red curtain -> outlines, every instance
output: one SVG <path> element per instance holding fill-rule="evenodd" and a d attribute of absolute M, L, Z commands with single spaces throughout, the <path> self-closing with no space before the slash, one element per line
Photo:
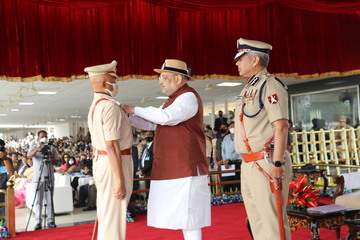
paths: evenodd
<path fill-rule="evenodd" d="M 77 8 L 88 8 L 105 7 L 118 5 L 129 2 L 131 0 L 100 0 L 102 1 L 96 0 L 28 0 L 35 3 L 45 5 L 56 7 Z"/>
<path fill-rule="evenodd" d="M 50 80 L 70 81 L 77 75 L 84 75 L 83 67 L 109 62 L 114 59 L 118 61 L 118 74 L 125 78 L 150 78 L 154 75 L 153 68 L 160 67 L 166 58 L 184 59 L 198 79 L 212 77 L 231 79 L 238 78 L 238 74 L 232 60 L 236 52 L 236 39 L 240 37 L 268 42 L 274 46 L 270 56 L 269 71 L 280 76 L 316 77 L 330 75 L 347 75 L 360 73 L 360 30 L 360 14 L 357 1 L 338 4 L 339 13 L 333 13 L 334 9 L 331 3 L 308 0 L 302 1 L 281 1 L 277 4 L 271 1 L 246 1 L 243 8 L 238 6 L 240 1 L 224 1 L 228 9 L 216 12 L 213 8 L 219 6 L 221 0 L 196 1 L 203 4 L 208 3 L 200 10 L 194 12 L 196 0 L 189 1 L 173 0 L 171 6 L 156 6 L 163 1 L 149 0 L 109 0 L 101 1 L 89 0 L 85 1 L 55 0 L 0 0 L 0 51 L 2 55 L 0 59 L 0 78 L 13 81 Z M 305 11 L 303 2 L 312 3 L 311 7 L 313 11 Z M 327 13 L 320 10 L 326 5 L 332 10 Z M 194 8 L 184 11 L 185 2 Z M 210 6 L 213 11 L 203 11 Z M 352 10 L 346 11 L 352 6 Z"/>
<path fill-rule="evenodd" d="M 278 6 L 310 11 L 319 12 L 345 12 L 357 10 L 360 10 L 360 2 L 357 0 L 348 1 L 328 0 L 321 1 L 311 0 L 240 0 L 174 0 L 145 0 L 151 3 L 157 5 L 169 8 L 173 8 L 178 10 L 195 11 L 227 10 L 238 9 L 251 8 L 271 4 Z"/>

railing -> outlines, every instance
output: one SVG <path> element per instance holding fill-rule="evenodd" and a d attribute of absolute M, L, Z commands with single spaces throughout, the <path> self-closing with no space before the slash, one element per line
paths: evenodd
<path fill-rule="evenodd" d="M 360 171 L 359 163 L 360 147 L 360 128 L 348 128 L 350 129 L 328 130 L 312 131 L 292 132 L 291 134 L 293 138 L 292 149 L 290 155 L 292 159 L 293 166 L 296 167 L 302 166 L 309 163 L 324 167 L 327 171 L 327 175 L 330 175 L 330 167 L 335 167 L 337 175 L 340 175 L 340 169 L 342 168 L 346 169 L 345 171 L 350 172 L 356 169 L 356 171 Z"/>
<path fill-rule="evenodd" d="M 236 191 L 228 192 L 224 192 L 221 190 L 221 186 L 229 184 L 240 184 L 240 178 L 239 180 L 231 181 L 220 181 L 220 174 L 225 173 L 236 173 L 240 172 L 240 168 L 236 170 L 216 171 L 210 171 L 209 174 L 209 181 L 208 185 L 210 186 L 212 191 L 211 191 L 214 196 L 216 196 L 224 194 L 228 195 L 231 194 L 236 194 L 241 193 L 240 188 Z M 149 189 L 136 189 L 138 190 L 133 190 L 132 194 L 133 193 L 138 193 L 149 192 Z M 151 178 L 134 178 L 134 181 L 140 181 L 151 180 Z M 212 176 L 215 178 L 210 177 Z M 213 178 L 214 179 L 214 183 L 213 180 Z"/>
<path fill-rule="evenodd" d="M 4 203 L 0 203 L 0 206 L 5 206 L 5 216 L 0 216 L 0 219 L 4 219 L 10 235 L 10 237 L 14 237 L 16 236 L 15 227 L 15 210 L 14 191 L 14 182 L 10 180 L 7 183 L 7 190 L 0 190 L 0 194 L 4 194 L 5 196 L 5 201 Z"/>
<path fill-rule="evenodd" d="M 236 191 L 228 192 L 222 192 L 220 186 L 224 185 L 233 184 L 240 184 L 241 182 L 239 178 L 239 180 L 231 181 L 220 181 L 220 174 L 225 173 L 237 173 L 241 171 L 240 169 L 235 169 L 237 170 L 216 171 L 210 171 L 209 173 L 210 183 L 207 184 L 210 186 L 215 186 L 215 191 L 211 191 L 214 196 L 216 196 L 224 194 L 236 194 L 241 192 L 240 188 Z M 215 182 L 211 182 L 213 174 L 215 177 Z M 235 190 L 237 189 L 232 189 Z"/>

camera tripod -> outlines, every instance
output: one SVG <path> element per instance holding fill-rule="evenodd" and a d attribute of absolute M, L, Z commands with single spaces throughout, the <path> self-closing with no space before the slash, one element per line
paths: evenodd
<path fill-rule="evenodd" d="M 49 156 L 44 156 L 39 171 L 40 169 L 39 177 L 38 179 L 35 193 L 30 212 L 25 231 L 27 231 L 27 230 L 29 223 L 33 210 L 37 196 L 39 195 L 39 203 L 36 210 L 40 219 L 41 219 L 41 210 L 44 205 L 44 229 L 46 225 L 47 227 L 46 219 L 47 221 L 47 213 L 48 204 L 50 204 L 51 208 L 49 209 L 50 213 L 48 213 L 49 214 L 54 218 L 54 206 L 53 201 L 54 185 L 53 187 L 54 180 L 54 176 L 50 176 L 51 172 L 51 162 L 48 157 Z M 44 169 L 45 167 L 46 169 L 44 176 L 43 177 Z M 50 203 L 46 202 L 50 199 Z M 50 193 L 50 197 L 46 197 L 49 195 Z M 43 178 L 43 181 L 40 180 Z"/>

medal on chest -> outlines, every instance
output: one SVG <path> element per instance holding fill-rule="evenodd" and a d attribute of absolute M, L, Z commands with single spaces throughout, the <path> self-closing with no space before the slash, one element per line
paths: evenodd
<path fill-rule="evenodd" d="M 244 96 L 243 100 L 247 102 L 253 101 L 257 91 L 257 89 L 250 89 L 252 90 L 247 90 L 244 92 Z"/>

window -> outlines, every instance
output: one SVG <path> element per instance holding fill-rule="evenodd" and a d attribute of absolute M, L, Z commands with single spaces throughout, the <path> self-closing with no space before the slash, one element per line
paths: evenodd
<path fill-rule="evenodd" d="M 300 94 L 295 94 L 291 95 L 291 100 L 292 118 L 293 123 L 298 130 L 311 130 L 313 127 L 312 119 L 320 119 L 324 126 L 321 126 L 325 129 L 332 129 L 339 124 L 339 116 L 347 116 L 347 124 L 354 127 L 357 127 L 359 123 L 358 100 L 358 86 L 350 86 L 350 87 L 327 90 L 316 92 L 311 92 Z"/>

